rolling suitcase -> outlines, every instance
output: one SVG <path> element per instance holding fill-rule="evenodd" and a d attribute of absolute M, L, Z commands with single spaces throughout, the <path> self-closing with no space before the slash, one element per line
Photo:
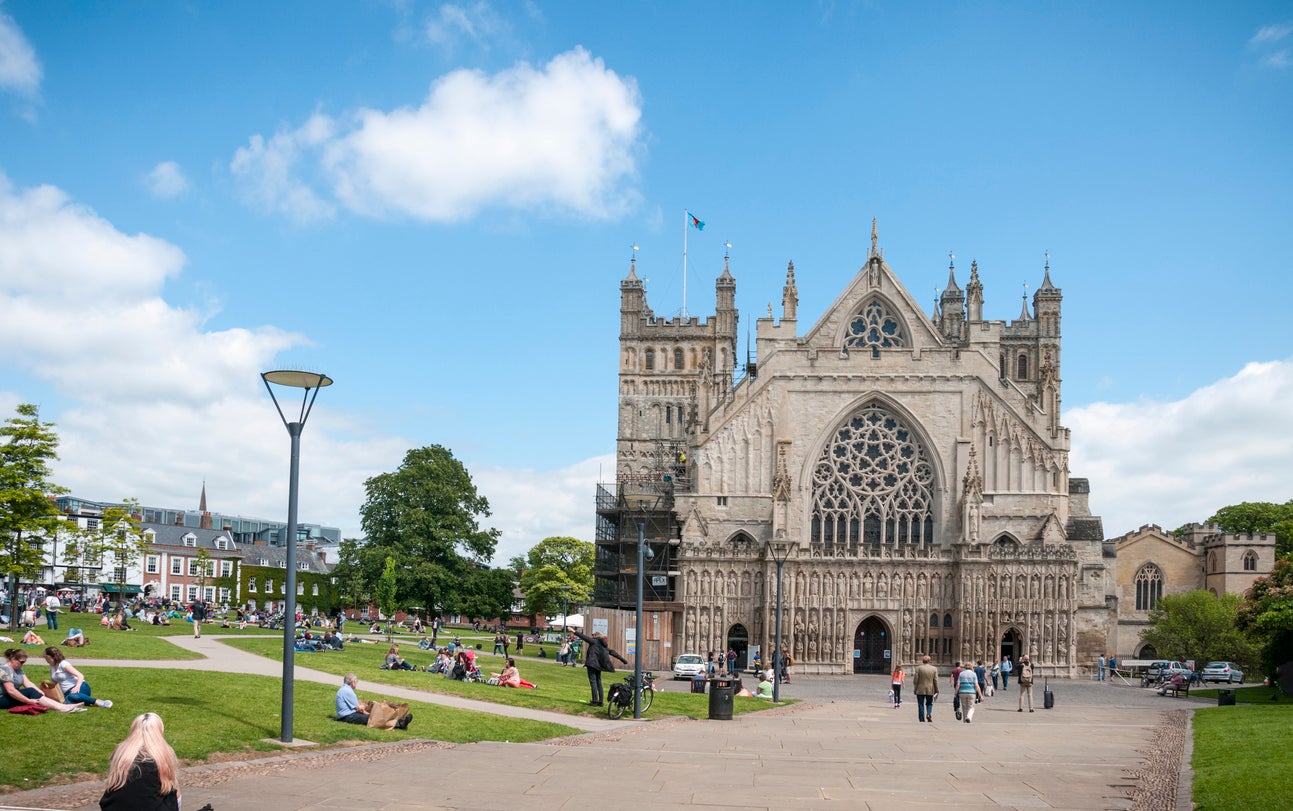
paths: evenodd
<path fill-rule="evenodd" d="M 1048 679 L 1044 683 L 1043 702 L 1044 700 L 1044 709 L 1052 709 L 1054 706 L 1054 693 L 1049 690 Z"/>

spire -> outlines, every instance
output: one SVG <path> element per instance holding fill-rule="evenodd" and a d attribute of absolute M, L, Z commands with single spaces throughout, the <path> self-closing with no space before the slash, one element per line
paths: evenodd
<path fill-rule="evenodd" d="M 199 512 L 207 512 L 207 500 L 205 486 L 205 481 L 203 480 L 201 491 L 199 507 Z"/>
<path fill-rule="evenodd" d="M 961 292 L 955 280 L 954 273 L 954 261 L 955 257 L 954 253 L 949 252 L 949 279 L 944 294 L 945 296 L 953 292 L 957 293 Z"/>
<path fill-rule="evenodd" d="M 1024 292 L 1022 296 L 1022 307 L 1021 314 L 1018 319 L 1025 321 L 1032 319 L 1028 308 L 1027 293 L 1027 282 L 1024 285 Z"/>
<path fill-rule="evenodd" d="M 639 279 L 636 275 L 635 269 L 636 265 L 636 252 L 631 259 L 629 275 L 625 277 L 624 282 L 636 282 L 640 283 Z"/>
<path fill-rule="evenodd" d="M 1039 291 L 1040 292 L 1044 291 L 1048 292 L 1056 290 L 1049 277 L 1049 252 L 1045 253 L 1044 279 Z"/>
<path fill-rule="evenodd" d="M 983 286 L 978 277 L 977 260 L 972 260 L 970 280 L 967 286 L 967 313 L 969 321 L 982 321 L 983 294 Z"/>
<path fill-rule="evenodd" d="M 199 507 L 201 514 L 199 524 L 199 529 L 213 529 L 213 519 L 207 507 L 207 502 L 205 488 L 205 481 L 203 481 Z"/>
<path fill-rule="evenodd" d="M 789 261 L 788 266 L 786 280 L 783 290 L 783 319 L 795 320 L 797 316 L 797 310 L 798 294 L 795 279 L 793 261 Z"/>

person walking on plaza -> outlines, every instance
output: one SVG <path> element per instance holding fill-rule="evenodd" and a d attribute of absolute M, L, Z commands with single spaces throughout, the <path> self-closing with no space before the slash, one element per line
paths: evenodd
<path fill-rule="evenodd" d="M 950 684 L 953 694 L 953 709 L 957 721 L 963 720 L 961 699 L 959 689 L 959 679 L 962 669 L 960 662 L 954 662 L 954 666 L 950 675 Z"/>
<path fill-rule="evenodd" d="M 891 689 L 893 697 L 893 706 L 896 711 L 902 704 L 901 693 L 905 677 L 902 666 L 900 664 L 896 666 L 891 675 Z"/>
<path fill-rule="evenodd" d="M 202 622 L 206 619 L 207 611 L 205 603 L 200 598 L 193 601 L 191 610 L 194 636 L 198 640 L 201 636 L 201 630 Z"/>
<path fill-rule="evenodd" d="M 982 694 L 979 688 L 979 680 L 974 669 L 966 667 L 960 671 L 957 681 L 957 691 L 965 723 L 971 723 L 976 703 L 982 700 Z"/>
<path fill-rule="evenodd" d="M 601 676 L 603 671 L 614 672 L 612 657 L 627 665 L 629 661 L 608 646 L 603 635 L 596 630 L 590 638 L 577 629 L 572 629 L 573 633 L 586 644 L 584 665 L 587 671 L 591 694 L 589 705 L 597 707 L 603 706 L 604 695 Z"/>
<path fill-rule="evenodd" d="M 1106 659 L 1102 653 L 1098 658 L 1097 677 L 1097 681 L 1102 682 L 1106 680 Z"/>
<path fill-rule="evenodd" d="M 55 593 L 51 592 L 45 599 L 45 608 L 47 624 L 47 629 L 54 630 L 58 630 L 58 615 L 62 607 L 59 599 Z"/>
<path fill-rule="evenodd" d="M 135 717 L 127 736 L 115 749 L 110 759 L 106 790 L 99 803 L 101 811 L 135 811 L 143 808 L 149 811 L 179 811 L 181 804 L 178 777 L 179 770 L 176 754 L 164 737 L 164 724 L 157 714 L 149 712 Z"/>
<path fill-rule="evenodd" d="M 993 691 L 1000 689 L 1000 663 L 994 661 L 990 670 L 990 674 L 992 681 Z"/>
<path fill-rule="evenodd" d="M 1022 655 L 1020 661 L 1018 681 L 1019 685 L 1019 712 L 1023 712 L 1025 697 L 1027 698 L 1028 712 L 1033 712 L 1032 688 L 1033 682 L 1033 669 L 1028 655 Z"/>
<path fill-rule="evenodd" d="M 1002 681 L 1002 691 L 1008 690 L 1008 685 L 1011 674 L 1014 668 L 1010 656 L 1006 655 L 1001 658 L 1000 669 Z"/>
<path fill-rule="evenodd" d="M 932 702 L 938 691 L 938 677 L 937 668 L 931 664 L 931 658 L 928 654 L 922 657 L 922 664 L 918 665 L 914 673 L 913 686 L 917 701 L 919 722 L 932 722 Z"/>
<path fill-rule="evenodd" d="M 979 686 L 979 701 L 987 695 L 987 670 L 982 660 L 977 660 L 976 665 L 973 669 Z"/>

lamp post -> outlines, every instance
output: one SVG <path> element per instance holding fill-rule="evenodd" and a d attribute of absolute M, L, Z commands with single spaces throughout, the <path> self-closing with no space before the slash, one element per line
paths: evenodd
<path fill-rule="evenodd" d="M 784 541 L 768 542 L 767 549 L 776 564 L 776 607 L 773 673 L 774 673 L 773 690 L 773 703 L 779 703 L 779 689 L 781 681 L 782 663 L 781 637 L 782 617 L 782 580 L 783 568 L 792 548 L 791 543 Z"/>
<path fill-rule="evenodd" d="M 641 719 L 641 697 L 640 686 L 642 682 L 643 605 L 644 574 L 645 516 L 638 524 L 636 588 L 634 678 L 633 687 L 633 695 L 634 719 Z"/>
<path fill-rule="evenodd" d="M 332 379 L 321 373 L 285 370 L 262 372 L 262 379 L 289 434 L 291 443 L 287 537 L 282 684 L 281 729 L 280 740 L 284 743 L 292 743 L 294 683 L 294 644 L 296 597 L 296 545 L 299 472 L 300 436 L 320 389 L 332 384 Z M 270 384 L 304 390 L 300 411 L 295 421 L 290 421 L 285 415 Z"/>

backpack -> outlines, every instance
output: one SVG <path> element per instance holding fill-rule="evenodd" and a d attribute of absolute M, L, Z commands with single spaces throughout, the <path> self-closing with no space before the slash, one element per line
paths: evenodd
<path fill-rule="evenodd" d="M 1030 686 L 1033 682 L 1033 672 L 1031 663 L 1026 663 L 1021 668 L 1019 678 L 1019 682 L 1021 685 Z"/>

